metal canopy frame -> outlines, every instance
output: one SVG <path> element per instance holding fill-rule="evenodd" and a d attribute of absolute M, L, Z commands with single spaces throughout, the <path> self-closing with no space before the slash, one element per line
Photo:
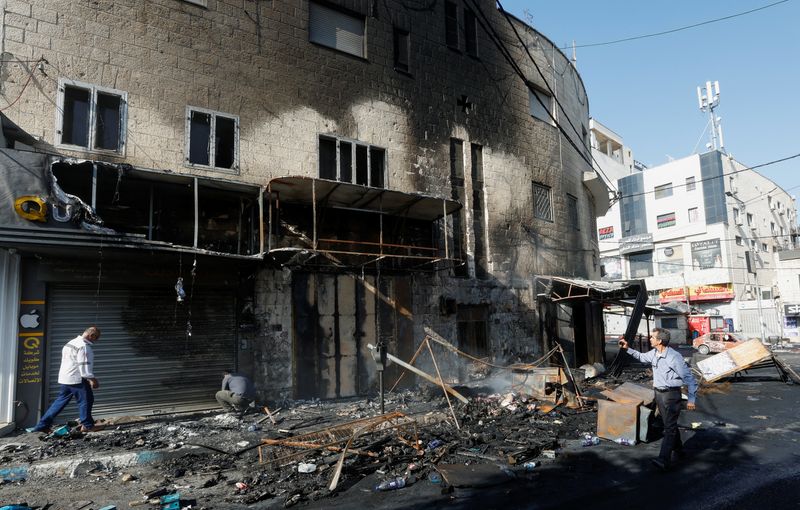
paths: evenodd
<path fill-rule="evenodd" d="M 266 187 L 269 232 L 266 236 L 266 251 L 273 256 L 289 252 L 292 256 L 284 265 L 297 262 L 304 257 L 305 263 L 319 255 L 338 266 L 346 265 L 340 260 L 340 256 L 356 256 L 364 259 L 362 266 L 387 258 L 417 260 L 422 266 L 442 261 L 461 262 L 460 259 L 451 258 L 448 236 L 448 216 L 460 210 L 463 205 L 453 200 L 412 193 L 302 176 L 291 176 L 271 179 Z M 319 208 L 346 210 L 377 214 L 379 222 L 379 242 L 367 241 L 319 238 Z M 389 243 L 384 241 L 384 216 L 433 222 L 442 219 L 444 230 L 444 257 L 439 257 L 439 247 Z M 276 221 L 279 225 L 283 221 L 274 215 L 273 211 L 280 211 L 281 202 L 291 204 L 311 205 L 312 211 L 312 228 L 311 237 L 295 232 L 298 238 L 305 244 L 301 247 L 275 247 L 274 236 Z M 355 250 L 341 249 L 335 245 L 357 246 Z M 334 246 L 322 249 L 320 243 Z M 430 254 L 412 254 L 412 252 L 429 252 Z M 292 225 L 284 225 L 290 230 Z M 396 253 L 403 250 L 408 253 Z"/>

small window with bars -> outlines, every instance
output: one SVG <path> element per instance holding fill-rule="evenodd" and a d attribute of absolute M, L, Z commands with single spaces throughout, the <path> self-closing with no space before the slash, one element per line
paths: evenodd
<path fill-rule="evenodd" d="M 533 185 L 534 211 L 534 217 L 540 219 L 552 222 L 553 221 L 552 198 L 552 189 L 546 185 L 534 182 Z"/>

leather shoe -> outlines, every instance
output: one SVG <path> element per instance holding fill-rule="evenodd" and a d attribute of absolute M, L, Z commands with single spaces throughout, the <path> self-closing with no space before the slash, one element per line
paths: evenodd
<path fill-rule="evenodd" d="M 652 464 L 658 468 L 659 470 L 663 472 L 668 470 L 669 468 L 669 463 L 665 461 L 661 458 L 660 457 L 656 457 L 656 458 L 651 459 Z"/>

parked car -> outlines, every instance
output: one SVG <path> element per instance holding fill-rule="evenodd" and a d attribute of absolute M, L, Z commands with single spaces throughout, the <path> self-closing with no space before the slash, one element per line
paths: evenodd
<path fill-rule="evenodd" d="M 693 347 L 701 354 L 705 355 L 711 353 L 719 353 L 731 348 L 746 340 L 732 333 L 723 331 L 713 331 L 700 336 L 693 340 Z"/>

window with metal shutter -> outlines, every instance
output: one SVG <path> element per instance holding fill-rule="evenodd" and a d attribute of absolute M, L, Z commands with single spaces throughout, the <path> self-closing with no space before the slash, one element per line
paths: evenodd
<path fill-rule="evenodd" d="M 322 5 L 311 1 L 310 6 L 309 41 L 336 49 L 359 57 L 366 58 L 364 39 L 365 39 L 365 20 Z"/>
<path fill-rule="evenodd" d="M 101 385 L 95 393 L 94 416 L 104 416 L 139 414 L 156 414 L 215 407 L 214 393 L 219 389 L 224 368 L 235 368 L 236 330 L 234 296 L 225 290 L 195 287 L 183 303 L 177 303 L 172 286 L 157 287 L 101 286 L 99 293 L 96 285 L 61 284 L 48 288 L 48 326 L 46 334 L 48 341 L 48 406 L 59 392 L 58 376 L 62 346 L 83 332 L 88 325 L 95 324 L 101 329 L 101 338 L 94 347 L 94 371 Z M 64 420 L 77 418 L 77 408 L 73 402 L 58 418 Z M 191 336 L 187 335 L 187 324 L 191 321 Z"/>

